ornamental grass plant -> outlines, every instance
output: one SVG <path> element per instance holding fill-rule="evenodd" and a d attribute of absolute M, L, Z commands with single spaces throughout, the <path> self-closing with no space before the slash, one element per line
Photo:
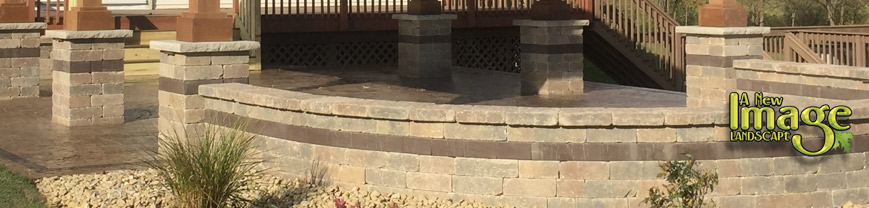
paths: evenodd
<path fill-rule="evenodd" d="M 244 131 L 247 127 L 247 122 L 234 121 L 232 127 L 226 128 L 214 125 L 206 125 L 203 131 L 190 134 L 186 133 L 188 129 L 182 129 L 182 132 L 174 131 L 170 133 L 161 132 L 161 137 L 158 141 L 158 151 L 152 155 L 154 160 L 147 165 L 157 171 L 163 183 L 173 193 L 175 206 L 183 208 L 209 208 L 242 207 L 249 203 L 241 194 L 248 191 L 246 184 L 260 177 L 262 172 L 256 170 L 257 165 L 261 162 L 254 159 L 256 147 L 254 142 L 255 136 Z"/>

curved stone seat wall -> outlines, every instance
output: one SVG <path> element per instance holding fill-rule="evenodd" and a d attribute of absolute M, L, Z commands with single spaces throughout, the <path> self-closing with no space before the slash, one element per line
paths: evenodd
<path fill-rule="evenodd" d="M 722 207 L 830 207 L 848 202 L 869 203 L 869 172 L 866 168 L 869 145 L 866 134 L 856 134 L 852 153 L 810 157 L 798 155 L 788 143 L 734 143 L 723 140 L 729 138 L 727 112 L 719 108 L 547 108 L 453 105 L 373 100 L 324 96 L 239 84 L 201 85 L 199 92 L 204 97 L 207 114 L 214 116 L 209 122 L 228 127 L 233 119 L 250 119 L 249 132 L 260 135 L 266 165 L 276 172 L 292 176 L 306 176 L 313 161 L 319 161 L 328 171 L 328 177 L 336 184 L 350 184 L 384 192 L 414 193 L 457 199 L 475 199 L 491 204 L 508 204 L 525 207 L 638 207 L 650 187 L 662 184 L 662 180 L 656 178 L 660 161 L 681 159 L 684 152 L 692 153 L 707 168 L 717 169 L 721 182 L 710 196 Z M 867 108 L 866 100 L 856 100 L 852 104 L 854 132 L 865 132 Z"/>

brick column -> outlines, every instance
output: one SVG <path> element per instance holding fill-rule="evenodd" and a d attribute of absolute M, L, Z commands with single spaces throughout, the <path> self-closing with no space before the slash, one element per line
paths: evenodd
<path fill-rule="evenodd" d="M 583 53 L 582 38 L 583 27 L 590 23 L 586 20 L 515 20 L 514 25 L 520 26 L 521 72 L 521 94 L 526 95 L 579 95 L 583 93 Z"/>
<path fill-rule="evenodd" d="M 450 77 L 452 72 L 451 35 L 451 21 L 457 17 L 453 14 L 427 15 L 395 14 L 392 19 L 397 19 L 399 23 L 398 66 L 398 72 L 400 76 L 411 78 L 443 78 Z"/>
<path fill-rule="evenodd" d="M 733 65 L 733 60 L 748 59 L 762 59 L 763 51 L 763 35 L 771 30 L 767 27 L 715 27 L 681 26 L 676 28 L 676 32 L 687 36 L 685 49 L 686 55 L 686 107 L 726 107 L 728 102 L 727 96 L 731 92 L 736 90 L 736 74 Z"/>
<path fill-rule="evenodd" d="M 236 83 L 247 83 L 249 74 L 249 50 L 259 49 L 259 43 L 252 41 L 204 42 L 190 42 L 170 40 L 163 41 L 151 41 L 150 47 L 161 51 L 161 57 L 159 85 L 159 109 L 158 130 L 164 133 L 201 132 L 204 116 L 204 98 L 198 95 L 198 86 L 205 84 L 238 82 Z"/>
<path fill-rule="evenodd" d="M 52 70 L 53 62 L 50 55 L 52 47 L 52 38 L 42 37 L 40 40 L 40 47 L 39 45 L 40 53 L 39 66 L 40 70 L 39 75 L 40 79 L 51 79 L 52 75 Z"/>
<path fill-rule="evenodd" d="M 46 23 L 0 23 L 0 100 L 5 100 L 28 97 L 38 97 L 39 93 L 39 37 L 42 30 L 46 27 Z"/>
<path fill-rule="evenodd" d="M 79 126 L 113 124 L 121 124 L 125 121 L 123 117 L 124 109 L 124 75 L 123 71 L 124 45 L 124 39 L 132 36 L 133 32 L 129 30 L 100 30 L 84 31 L 50 30 L 44 35 L 53 39 L 51 58 L 53 63 L 52 84 L 52 117 L 55 122 L 68 126 Z"/>

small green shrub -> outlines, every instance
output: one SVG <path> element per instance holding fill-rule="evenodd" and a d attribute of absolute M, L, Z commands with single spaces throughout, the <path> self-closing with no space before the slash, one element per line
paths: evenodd
<path fill-rule="evenodd" d="M 654 208 L 692 208 L 715 207 L 715 202 L 711 201 L 707 203 L 704 200 L 705 195 L 710 192 L 714 191 L 714 186 L 718 184 L 718 174 L 707 169 L 704 171 L 695 169 L 696 160 L 690 154 L 686 154 L 688 161 L 670 161 L 660 164 L 662 171 L 657 177 L 664 177 L 668 183 L 664 185 L 665 191 L 658 190 L 658 187 L 654 187 L 649 190 L 649 196 L 642 201 Z"/>
<path fill-rule="evenodd" d="M 242 192 L 247 191 L 246 184 L 259 176 L 259 172 L 254 170 L 259 161 L 253 160 L 255 146 L 254 142 L 255 136 L 242 131 L 248 127 L 246 123 L 236 121 L 232 128 L 222 128 L 212 125 L 207 125 L 201 134 L 192 134 L 173 132 L 169 134 L 161 132 L 162 138 L 158 140 L 159 152 L 154 154 L 154 162 L 148 163 L 151 168 L 157 170 L 164 183 L 168 187 L 175 198 L 176 206 L 184 208 L 211 208 L 238 207 L 247 202 L 241 195 Z M 187 132 L 185 128 L 183 132 Z"/>

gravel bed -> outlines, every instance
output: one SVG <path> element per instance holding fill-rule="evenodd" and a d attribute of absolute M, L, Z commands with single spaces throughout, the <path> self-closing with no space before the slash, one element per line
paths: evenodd
<path fill-rule="evenodd" d="M 95 174 L 86 174 L 48 177 L 36 180 L 36 186 L 51 206 L 56 207 L 173 207 L 171 192 L 162 185 L 155 170 L 122 170 Z M 252 202 L 252 207 L 272 208 L 277 207 L 312 208 L 336 208 L 335 199 L 342 199 L 347 208 L 358 204 L 362 208 L 405 208 L 487 208 L 495 206 L 486 206 L 481 203 L 465 200 L 454 202 L 448 199 L 419 196 L 411 196 L 400 194 L 380 193 L 376 191 L 368 192 L 357 187 L 317 186 L 309 185 L 298 180 L 292 180 L 266 175 L 249 185 L 252 191 L 244 192 L 243 196 Z"/>

